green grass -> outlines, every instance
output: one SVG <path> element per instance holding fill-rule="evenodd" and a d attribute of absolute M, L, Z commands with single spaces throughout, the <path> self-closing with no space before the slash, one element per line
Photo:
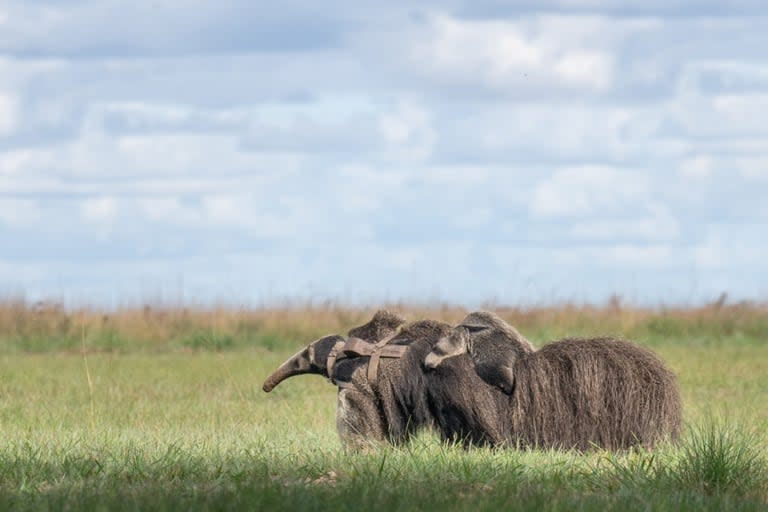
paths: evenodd
<path fill-rule="evenodd" d="M 284 350 L 231 348 L 222 352 L 216 343 L 202 348 L 215 350 L 89 354 L 86 361 L 77 353 L 4 354 L 0 358 L 0 510 L 444 510 L 765 510 L 768 505 L 768 345 L 748 344 L 690 346 L 672 339 L 655 347 L 679 375 L 686 408 L 686 433 L 680 446 L 617 454 L 476 449 L 468 451 L 441 444 L 428 432 L 401 448 L 382 447 L 365 454 L 345 454 L 334 430 L 335 389 L 318 376 L 304 376 L 288 380 L 270 395 L 259 390 L 264 377 L 297 347 L 284 342 Z"/>

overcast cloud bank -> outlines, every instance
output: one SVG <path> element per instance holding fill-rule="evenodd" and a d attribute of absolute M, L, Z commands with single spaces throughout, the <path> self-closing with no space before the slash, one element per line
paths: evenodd
<path fill-rule="evenodd" d="M 405 2 L 370 8 L 346 0 L 326 4 L 286 2 L 270 7 L 234 0 L 226 2 L 161 2 L 143 6 L 121 1 L 5 2 L 0 13 L 0 290 L 110 304 L 143 296 L 255 302 L 292 298 L 351 301 L 444 300 L 471 305 L 488 299 L 504 302 L 601 301 L 614 292 L 643 303 L 699 302 L 727 291 L 737 298 L 765 300 L 768 289 L 768 17 L 764 2 L 626 2 L 610 8 L 591 1 L 507 2 L 434 2 L 415 9 Z"/>

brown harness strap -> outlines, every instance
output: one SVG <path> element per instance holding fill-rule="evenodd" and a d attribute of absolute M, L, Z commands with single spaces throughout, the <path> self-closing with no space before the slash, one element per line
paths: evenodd
<path fill-rule="evenodd" d="M 408 347 L 405 345 L 385 345 L 395 337 L 389 337 L 375 344 L 366 341 L 359 338 L 348 338 L 342 350 L 347 357 L 371 356 L 377 351 L 385 358 L 399 358 L 404 354 Z M 383 341 L 384 345 L 380 345 Z"/>
<path fill-rule="evenodd" d="M 367 371 L 367 378 L 372 387 L 376 387 L 378 380 L 378 370 L 380 358 L 383 356 L 383 352 L 387 345 L 387 343 L 397 336 L 397 332 L 395 332 L 376 343 L 373 347 L 373 352 L 371 355 Z M 390 356 L 394 358 L 401 357 L 405 350 L 402 353 Z M 405 349 L 408 347 L 393 345 L 392 348 L 397 347 L 402 347 Z"/>
<path fill-rule="evenodd" d="M 369 383 L 373 386 L 377 384 L 379 362 L 381 358 L 399 358 L 403 356 L 409 347 L 405 345 L 389 345 L 387 344 L 399 334 L 395 332 L 374 344 L 359 338 L 353 337 L 348 338 L 346 342 L 342 341 L 336 343 L 329 354 L 327 362 L 327 372 L 330 380 L 335 384 L 344 387 L 334 380 L 333 367 L 339 359 L 361 357 L 371 357 L 367 369 L 367 376 Z"/>
<path fill-rule="evenodd" d="M 334 366 L 337 360 L 339 355 L 345 356 L 341 352 L 346 343 L 344 340 L 340 340 L 333 346 L 328 356 L 327 361 L 327 370 L 328 378 L 333 384 L 337 384 L 334 378 Z"/>
<path fill-rule="evenodd" d="M 368 380 L 373 388 L 378 382 L 378 373 L 379 361 L 381 357 L 381 351 L 376 351 L 371 356 L 367 370 L 367 376 Z"/>

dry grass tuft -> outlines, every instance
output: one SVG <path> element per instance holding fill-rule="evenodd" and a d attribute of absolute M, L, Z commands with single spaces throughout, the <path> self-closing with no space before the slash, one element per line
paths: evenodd
<path fill-rule="evenodd" d="M 376 308 L 343 306 L 335 303 L 286 305 L 260 308 L 237 308 L 229 306 L 159 306 L 148 304 L 137 307 L 128 306 L 112 311 L 96 308 L 70 308 L 55 302 L 30 303 L 22 299 L 0 299 L 0 351 L 11 352 L 77 351 L 80 347 L 83 327 L 88 350 L 115 351 L 151 350 L 164 351 L 181 349 L 214 350 L 258 346 L 271 350 L 293 347 L 325 334 L 343 332 L 370 319 Z M 559 337 L 605 335 L 622 336 L 647 344 L 672 337 L 693 343 L 710 344 L 722 341 L 763 342 L 768 338 L 768 304 L 745 302 L 728 305 L 723 299 L 701 307 L 628 307 L 615 297 L 603 305 L 566 304 L 542 307 L 519 307 L 488 304 L 483 308 L 494 310 L 538 345 Z M 402 313 L 410 320 L 429 318 L 455 324 L 469 312 L 464 308 L 445 304 L 417 305 L 395 303 L 381 306 Z"/>

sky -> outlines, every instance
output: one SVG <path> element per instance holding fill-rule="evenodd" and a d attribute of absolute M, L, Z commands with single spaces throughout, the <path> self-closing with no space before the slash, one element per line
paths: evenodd
<path fill-rule="evenodd" d="M 768 300 L 768 3 L 763 1 L 651 0 L 617 2 L 595 0 L 368 2 L 342 0 L 262 2 L 240 0 L 74 1 L 0 0 L 0 295 L 106 305 L 142 300 L 265 304 L 288 300 L 376 304 L 390 301 L 527 304 L 604 301 L 613 294 L 640 304 L 691 304 L 714 300 L 724 291 L 733 300 Z"/>

